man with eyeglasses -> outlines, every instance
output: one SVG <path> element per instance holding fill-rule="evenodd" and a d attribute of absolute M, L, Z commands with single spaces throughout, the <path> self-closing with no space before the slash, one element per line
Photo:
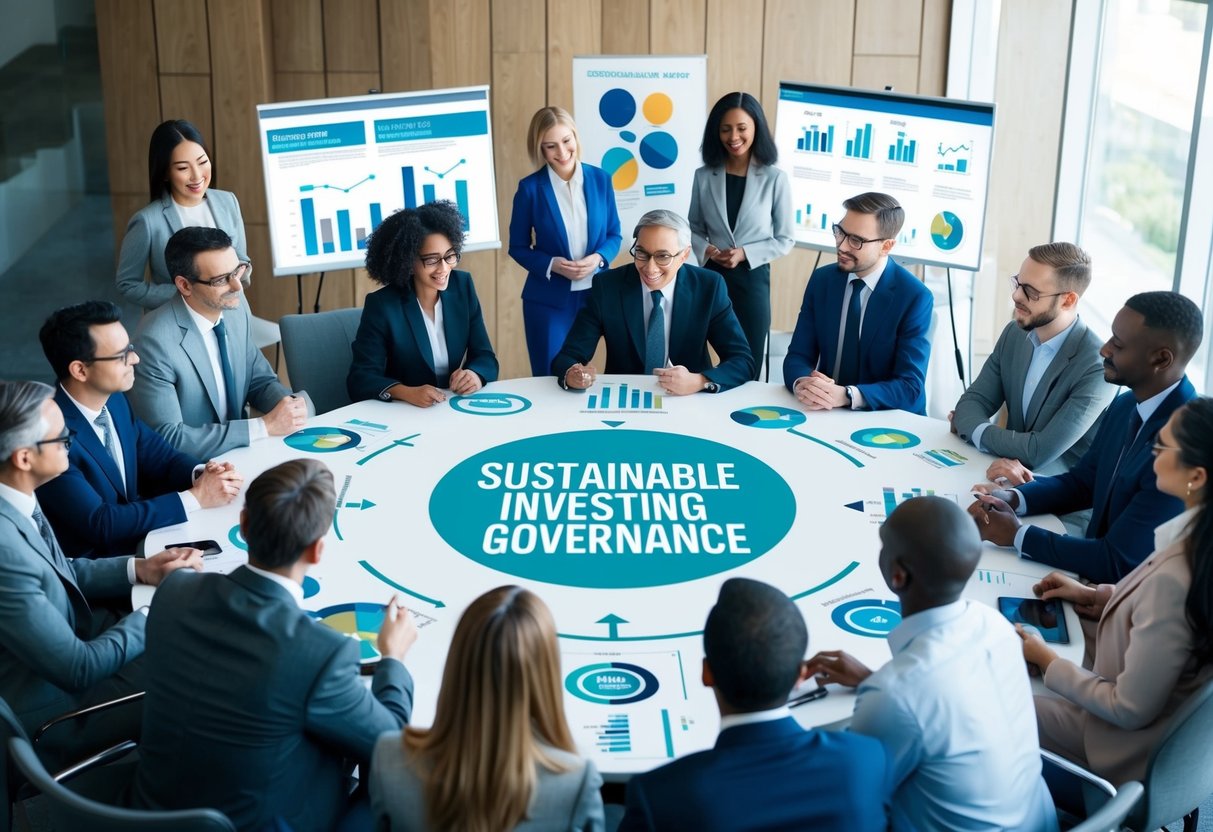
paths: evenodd
<path fill-rule="evenodd" d="M 90 301 L 58 310 L 47 319 L 40 332 L 41 345 L 59 384 L 54 397 L 76 439 L 69 455 L 69 471 L 40 487 L 38 497 L 62 547 L 69 557 L 102 557 L 135 553 L 145 535 L 154 529 L 185 522 L 189 511 L 229 504 L 238 494 L 243 480 L 230 463 L 204 462 L 173 449 L 160 435 L 134 416 L 124 394 L 132 386 L 139 357 L 124 328 L 118 306 L 109 301 Z"/>
<path fill-rule="evenodd" d="M 166 247 L 165 259 L 179 296 L 149 313 L 142 320 L 135 337 L 141 353 L 130 398 L 137 415 L 153 427 L 178 450 L 204 460 L 270 436 L 285 436 L 302 427 L 308 415 L 306 402 L 285 388 L 251 338 L 249 307 L 241 303 L 243 288 L 241 281 L 251 264 L 238 260 L 230 236 L 219 228 L 185 227 L 173 234 Z M 259 418 L 246 418 L 246 403 L 265 415 Z"/>
<path fill-rule="evenodd" d="M 594 383 L 598 370 L 589 363 L 601 337 L 606 341 L 608 374 L 654 374 L 663 391 L 673 396 L 702 392 L 715 393 L 744 383 L 752 378 L 753 359 L 720 274 L 685 263 L 690 252 L 691 232 L 687 220 L 672 211 L 661 209 L 645 213 L 634 230 L 633 264 L 605 271 L 596 278 L 586 304 L 579 312 L 566 339 L 550 367 L 563 390 L 585 390 Z M 721 364 L 713 367 L 707 345 L 715 349 Z"/>
<path fill-rule="evenodd" d="M 1025 484 L 1009 489 L 996 481 L 973 486 L 978 499 L 968 507 L 983 540 L 1015 548 L 1020 556 L 1079 574 L 1096 583 L 1116 583 L 1154 551 L 1154 529 L 1183 511 L 1183 501 L 1158 491 L 1151 452 L 1156 436 L 1173 412 L 1197 394 L 1185 374 L 1186 365 L 1200 346 L 1203 334 L 1203 314 L 1193 301 L 1175 292 L 1157 291 L 1132 295 L 1112 321 L 1112 334 L 1101 350 L 1106 383 L 1129 388 L 1110 403 L 1090 448 L 1070 471 L 1054 476 L 1028 476 Z M 1022 524 L 1019 517 L 1028 514 L 1066 514 L 1090 509 L 1092 515 L 1084 536 L 1059 534 L 1034 525 Z"/>
<path fill-rule="evenodd" d="M 52 396 L 52 387 L 36 382 L 0 382 L 0 693 L 28 732 L 66 711 L 144 689 L 140 664 L 129 664 L 143 652 L 147 608 L 121 618 L 95 604 L 127 598 L 134 582 L 156 585 L 169 573 L 180 568 L 201 569 L 201 553 L 194 549 L 171 549 L 148 558 L 67 559 L 62 551 L 36 497 L 36 489 L 67 471 L 73 436 Z M 138 710 L 120 709 L 55 727 L 39 741 L 39 754 L 53 767 L 138 734 Z"/>
<path fill-rule="evenodd" d="M 1079 300 L 1092 280 L 1091 259 L 1080 247 L 1068 242 L 1054 242 L 1031 248 L 1018 273 L 1010 279 L 1015 319 L 1007 324 L 980 373 L 959 400 L 951 417 L 952 431 L 983 452 L 1004 458 L 991 465 L 989 478 L 1003 477 L 1009 485 L 1019 485 L 1035 474 L 1060 474 L 1075 465 L 1093 441 L 1101 414 L 1115 394 L 1113 388 L 1105 382 L 1099 339 L 1079 317 Z M 988 421 L 1005 403 L 1008 417 L 1005 427 Z"/>
<path fill-rule="evenodd" d="M 925 376 L 930 350 L 928 334 L 933 308 L 932 295 L 923 283 L 889 257 L 904 221 L 904 211 L 895 198 L 883 193 L 868 192 L 843 201 L 846 214 L 833 228 L 837 246 L 837 262 L 817 269 L 810 278 L 784 364 L 784 377 L 786 386 L 808 410 L 827 410 L 843 407 L 855 410 L 899 409 L 926 415 Z"/>

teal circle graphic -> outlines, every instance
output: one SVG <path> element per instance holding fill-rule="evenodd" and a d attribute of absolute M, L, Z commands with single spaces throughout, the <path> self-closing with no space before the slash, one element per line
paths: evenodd
<path fill-rule="evenodd" d="M 636 138 L 636 134 L 631 131 L 625 130 L 621 131 L 619 135 L 622 140 L 630 143 L 635 142 Z"/>
<path fill-rule="evenodd" d="M 329 453 L 356 448 L 362 441 L 361 436 L 354 432 L 343 428 L 329 427 L 308 427 L 284 437 L 284 442 L 293 449 L 313 453 Z"/>
<path fill-rule="evenodd" d="M 780 406 L 757 406 L 735 411 L 729 415 L 732 420 L 745 426 L 763 429 L 791 429 L 805 422 L 807 418 L 803 412 L 793 409 Z"/>
<path fill-rule="evenodd" d="M 360 647 L 360 661 L 364 663 L 376 661 L 381 657 L 376 645 L 378 632 L 384 620 L 385 608 L 382 604 L 363 602 L 353 602 L 327 607 L 307 614 L 348 637 L 358 639 Z"/>
<path fill-rule="evenodd" d="M 614 705 L 630 704 L 648 699 L 658 691 L 659 683 L 655 675 L 641 666 L 620 662 L 609 662 L 588 665 L 575 669 L 566 676 L 565 685 L 567 691 L 582 700 L 601 704 Z"/>
<path fill-rule="evenodd" d="M 231 527 L 229 531 L 228 538 L 231 543 L 238 548 L 244 551 L 248 552 L 248 546 L 241 533 L 239 525 L 238 524 Z"/>
<path fill-rule="evenodd" d="M 618 429 L 579 431 L 526 438 L 491 448 L 462 461 L 440 480 L 430 496 L 429 511 L 434 528 L 447 544 L 474 562 L 512 576 L 559 585 L 590 588 L 635 588 L 683 583 L 735 569 L 767 553 L 786 536 L 796 515 L 796 500 L 790 487 L 768 464 L 733 447 L 689 435 Z"/>
<path fill-rule="evenodd" d="M 599 111 L 601 119 L 609 126 L 615 128 L 621 128 L 628 124 L 633 118 L 637 108 L 635 99 L 628 91 L 620 88 L 614 88 L 604 93 L 599 102 Z"/>
<path fill-rule="evenodd" d="M 657 169 L 665 169 L 671 167 L 676 161 L 678 157 L 678 151 L 677 142 L 671 134 L 659 131 L 648 135 L 640 142 L 639 151 L 642 160 L 651 167 Z"/>
<path fill-rule="evenodd" d="M 952 212 L 944 210 L 940 212 L 935 218 L 931 226 L 931 237 L 934 244 L 942 250 L 953 250 L 959 246 L 964 236 L 964 225 L 958 216 Z"/>
<path fill-rule="evenodd" d="M 855 432 L 850 436 L 851 440 L 862 446 L 880 449 L 896 450 L 912 448 L 920 444 L 921 438 L 905 430 L 880 427 L 870 427 Z"/>
<path fill-rule="evenodd" d="M 892 600 L 878 600 L 870 599 L 852 601 L 840 605 L 834 609 L 831 615 L 833 623 L 845 631 L 857 635 L 875 638 L 885 638 L 902 620 L 900 603 Z"/>
<path fill-rule="evenodd" d="M 320 585 L 318 581 L 310 576 L 305 576 L 302 584 L 303 596 L 306 599 L 314 596 L 320 592 Z"/>
<path fill-rule="evenodd" d="M 531 401 L 516 394 L 479 392 L 470 395 L 453 397 L 450 401 L 451 407 L 460 412 L 480 416 L 505 416 L 523 412 L 531 407 Z"/>

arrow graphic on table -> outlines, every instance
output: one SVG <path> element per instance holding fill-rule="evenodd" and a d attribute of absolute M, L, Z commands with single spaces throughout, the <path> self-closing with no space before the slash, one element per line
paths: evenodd
<path fill-rule="evenodd" d="M 628 623 L 627 620 L 611 613 L 595 623 L 608 624 L 608 638 L 611 640 L 618 640 L 618 625 L 622 623 Z"/>
<path fill-rule="evenodd" d="M 419 433 L 395 440 L 384 447 L 377 450 L 358 460 L 356 464 L 361 466 L 375 457 L 395 447 L 414 447 L 409 440 L 413 439 L 420 435 Z"/>
<path fill-rule="evenodd" d="M 345 502 L 345 508 L 356 508 L 360 510 L 365 510 L 375 506 L 376 504 L 369 500 L 364 498 L 359 502 Z"/>
<path fill-rule="evenodd" d="M 424 595 L 406 587 L 394 581 L 386 576 L 365 560 L 361 560 L 357 562 L 368 572 L 386 584 L 412 597 L 432 605 L 437 608 L 443 608 L 446 606 L 444 602 Z"/>

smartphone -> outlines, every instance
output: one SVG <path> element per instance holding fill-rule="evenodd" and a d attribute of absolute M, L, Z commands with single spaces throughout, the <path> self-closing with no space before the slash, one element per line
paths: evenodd
<path fill-rule="evenodd" d="M 1051 643 L 1069 644 L 1069 637 L 1062 602 L 1058 599 L 1044 600 L 1033 598 L 998 597 L 999 611 L 1011 622 L 1033 626 L 1039 631 L 1044 641 Z"/>
<path fill-rule="evenodd" d="M 212 557 L 221 554 L 223 550 L 216 540 L 211 539 L 169 544 L 166 548 L 193 548 L 201 550 L 203 557 Z"/>

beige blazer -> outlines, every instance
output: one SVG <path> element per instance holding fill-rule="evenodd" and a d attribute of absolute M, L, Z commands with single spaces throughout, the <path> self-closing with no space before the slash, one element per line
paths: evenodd
<path fill-rule="evenodd" d="M 1095 630 L 1093 645 L 1088 634 L 1087 654 L 1094 657 L 1090 669 L 1062 660 L 1051 662 L 1044 677 L 1045 686 L 1065 698 L 1035 697 L 1041 745 L 1074 759 L 1115 784 L 1144 778 L 1149 755 L 1168 725 L 1171 716 L 1189 695 L 1213 675 L 1213 666 L 1197 667 L 1192 654 L 1193 635 L 1185 613 L 1185 601 L 1193 575 L 1180 540 L 1153 554 L 1117 584 Z"/>

